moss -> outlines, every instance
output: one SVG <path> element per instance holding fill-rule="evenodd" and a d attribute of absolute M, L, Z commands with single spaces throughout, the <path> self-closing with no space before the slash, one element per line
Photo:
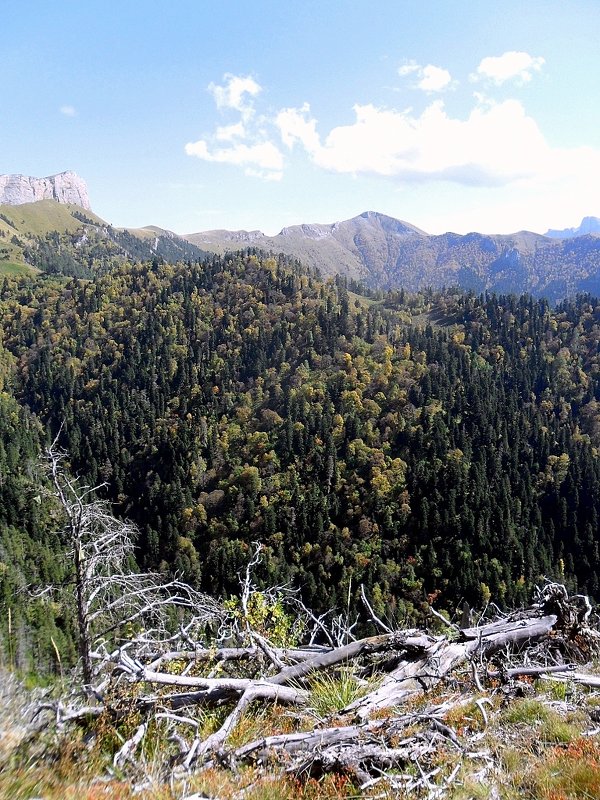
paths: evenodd
<path fill-rule="evenodd" d="M 540 700 L 527 698 L 513 702 L 500 714 L 500 722 L 511 725 L 524 724 L 530 724 L 543 721 L 547 721 L 551 715 L 551 709 Z"/>

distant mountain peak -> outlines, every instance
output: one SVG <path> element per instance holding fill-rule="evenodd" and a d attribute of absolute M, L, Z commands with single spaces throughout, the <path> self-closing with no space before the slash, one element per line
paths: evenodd
<path fill-rule="evenodd" d="M 562 239 L 566 239 L 584 235 L 600 235 L 600 218 L 593 216 L 587 216 L 582 219 L 581 223 L 577 228 L 555 229 L 549 229 L 545 235 L 551 238 Z"/>
<path fill-rule="evenodd" d="M 411 235 L 413 234 L 426 235 L 424 231 L 415 226 L 410 223 L 395 218 L 376 211 L 365 211 L 353 219 L 347 222 L 354 222 L 363 219 L 380 225 L 385 229 L 392 233 L 404 235 Z"/>
<path fill-rule="evenodd" d="M 304 224 L 285 227 L 282 229 L 278 235 L 286 237 L 297 235 L 310 239 L 320 239 L 331 235 L 338 223 L 332 224 Z"/>
<path fill-rule="evenodd" d="M 424 287 L 434 288 L 456 286 L 476 292 L 520 293 L 525 292 L 546 296 L 553 302 L 580 291 L 600 293 L 600 235 L 584 235 L 596 232 L 595 223 L 600 223 L 595 217 L 583 221 L 578 239 L 573 242 L 560 242 L 529 231 L 499 236 L 472 232 L 465 235 L 449 232 L 437 235 L 430 235 L 411 224 L 374 211 L 365 211 L 354 218 L 329 224 L 300 224 L 286 227 L 276 236 L 266 236 L 260 233 L 213 231 L 187 235 L 187 239 L 202 248 L 220 253 L 250 245 L 269 251 L 281 252 L 316 269 L 325 277 L 341 274 L 370 286 L 384 289 L 402 287 L 414 292 Z"/>
<path fill-rule="evenodd" d="M 363 227 L 366 223 L 381 228 L 389 233 L 399 235 L 426 235 L 424 231 L 411 224 L 375 211 L 365 211 L 353 218 L 328 224 L 314 223 L 307 223 L 284 227 L 277 236 L 286 237 L 299 237 L 316 240 L 334 236 L 340 231 Z"/>
<path fill-rule="evenodd" d="M 91 210 L 86 182 L 76 173 L 70 170 L 49 176 L 40 178 L 18 174 L 7 175 L 0 175 L 0 204 L 19 205 L 45 200 L 54 200 L 60 203 L 77 205 L 87 210 Z"/>

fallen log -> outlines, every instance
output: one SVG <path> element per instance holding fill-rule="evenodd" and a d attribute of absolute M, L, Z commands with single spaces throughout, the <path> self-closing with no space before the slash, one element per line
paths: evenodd
<path fill-rule="evenodd" d="M 469 628 L 452 628 L 449 635 L 415 630 L 389 631 L 338 646 L 279 648 L 250 629 L 239 647 L 202 647 L 148 652 L 135 658 L 135 647 L 124 647 L 107 658 L 105 684 L 118 683 L 133 687 L 129 707 L 117 691 L 118 702 L 111 705 L 109 689 L 97 694 L 98 704 L 77 709 L 52 706 L 57 724 L 74 723 L 92 727 L 105 710 L 110 721 L 117 725 L 129 708 L 139 714 L 139 725 L 115 755 L 115 765 L 129 770 L 143 739 L 161 725 L 169 742 L 168 769 L 202 769 L 210 766 L 275 765 L 296 775 L 317 775 L 331 770 L 345 773 L 362 786 L 372 785 L 390 770 L 403 770 L 407 762 L 420 767 L 416 785 L 429 789 L 436 769 L 431 770 L 432 754 L 443 747 L 460 758 L 484 758 L 484 754 L 471 753 L 444 716 L 466 700 L 453 697 L 449 703 L 409 714 L 405 701 L 431 691 L 444 681 L 456 688 L 457 669 L 466 664 L 471 668 L 459 672 L 462 685 L 474 687 L 475 703 L 487 728 L 491 698 L 484 696 L 491 679 L 505 680 L 521 676 L 540 677 L 600 687 L 600 677 L 575 671 L 575 663 L 581 663 L 587 654 L 600 651 L 600 635 L 589 627 L 589 606 L 579 597 L 572 602 L 561 585 L 547 585 L 530 608 Z M 337 718 L 319 712 L 319 727 L 313 727 L 316 715 L 310 716 L 311 688 L 321 672 L 333 681 L 341 674 L 374 675 L 366 694 L 335 713 Z M 285 705 L 298 712 L 301 729 L 292 733 L 274 733 L 237 747 L 228 746 L 231 735 L 245 714 L 258 704 Z M 224 707 L 227 714 L 217 730 L 204 736 L 198 707 Z M 401 778 L 397 786 L 409 784 Z"/>
<path fill-rule="evenodd" d="M 342 663 L 351 661 L 363 655 L 385 651 L 396 650 L 406 651 L 416 654 L 427 651 L 434 639 L 426 634 L 414 636 L 401 632 L 370 637 L 356 641 L 344 646 L 332 649 L 300 663 L 283 669 L 269 680 L 273 683 L 285 684 L 303 677 L 315 671 L 327 668 Z"/>
<path fill-rule="evenodd" d="M 444 637 L 439 637 L 428 649 L 423 657 L 416 661 L 405 660 L 385 678 L 377 689 L 347 707 L 345 712 L 354 712 L 361 718 L 367 718 L 377 709 L 395 707 L 415 694 L 431 689 L 460 664 L 477 655 L 485 659 L 507 646 L 519 647 L 534 640 L 538 640 L 548 635 L 557 621 L 554 615 L 536 619 L 527 619 L 516 622 L 510 621 L 501 626 L 495 625 L 480 628 L 478 638 L 468 638 L 466 642 L 450 642 Z"/>
<path fill-rule="evenodd" d="M 174 661 L 195 662 L 212 662 L 247 661 L 256 657 L 259 650 L 258 646 L 253 645 L 245 647 L 201 648 L 193 650 L 175 650 L 162 653 L 156 653 L 143 660 L 149 670 L 155 671 L 164 665 Z M 310 659 L 323 652 L 328 652 L 333 648 L 312 646 L 304 648 L 272 648 L 274 654 L 283 661 L 301 662 Z"/>
<path fill-rule="evenodd" d="M 346 726 L 337 726 L 314 731 L 268 736 L 256 740 L 236 749 L 232 754 L 234 759 L 241 762 L 246 762 L 251 759 L 258 762 L 263 762 L 275 751 L 290 754 L 306 751 L 312 751 L 335 745 L 349 742 L 354 743 L 366 740 L 373 741 L 373 737 L 385 728 L 386 722 L 380 720 Z"/>

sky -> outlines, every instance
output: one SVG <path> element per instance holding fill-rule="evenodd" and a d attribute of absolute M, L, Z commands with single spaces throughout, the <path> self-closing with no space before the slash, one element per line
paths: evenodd
<path fill-rule="evenodd" d="M 1 26 L 0 174 L 49 175 L 72 169 L 87 181 L 93 211 L 114 225 L 134 228 L 154 224 L 183 234 L 218 228 L 260 230 L 272 235 L 290 224 L 343 221 L 370 209 L 407 221 L 430 233 L 474 231 L 500 233 L 576 226 L 584 215 L 600 216 L 600 2 L 596 0 L 370 0 L 307 0 L 293 4 L 280 0 L 173 0 L 169 1 L 25 0 L 4 7 Z"/>

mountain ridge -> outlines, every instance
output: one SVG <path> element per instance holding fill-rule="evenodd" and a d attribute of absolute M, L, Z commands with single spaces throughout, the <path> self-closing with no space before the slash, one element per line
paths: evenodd
<path fill-rule="evenodd" d="M 137 261 L 158 258 L 173 262 L 203 258 L 206 252 L 170 231 L 155 227 L 137 229 L 115 228 L 91 211 L 80 206 L 47 199 L 31 203 L 0 205 L 0 275 L 8 272 L 27 273 L 33 269 L 81 277 L 90 277 L 98 271 L 109 269 L 111 265 L 125 259 Z"/>
<path fill-rule="evenodd" d="M 452 233 L 431 235 L 409 223 L 377 212 L 367 211 L 351 219 L 329 224 L 302 224 L 284 228 L 275 236 L 268 236 L 259 231 L 231 231 L 215 230 L 183 235 L 187 240 L 205 249 L 219 254 L 249 245 L 286 254 L 318 269 L 325 278 L 341 274 L 375 288 L 385 289 L 402 288 L 414 291 L 427 287 L 457 286 L 472 291 L 527 292 L 556 301 L 580 291 L 600 292 L 600 238 L 589 235 L 562 240 L 523 230 L 512 234 Z"/>
<path fill-rule="evenodd" d="M 544 236 L 560 239 L 574 238 L 583 235 L 600 235 L 600 218 L 593 216 L 585 216 L 579 226 L 562 229 L 549 229 Z"/>

